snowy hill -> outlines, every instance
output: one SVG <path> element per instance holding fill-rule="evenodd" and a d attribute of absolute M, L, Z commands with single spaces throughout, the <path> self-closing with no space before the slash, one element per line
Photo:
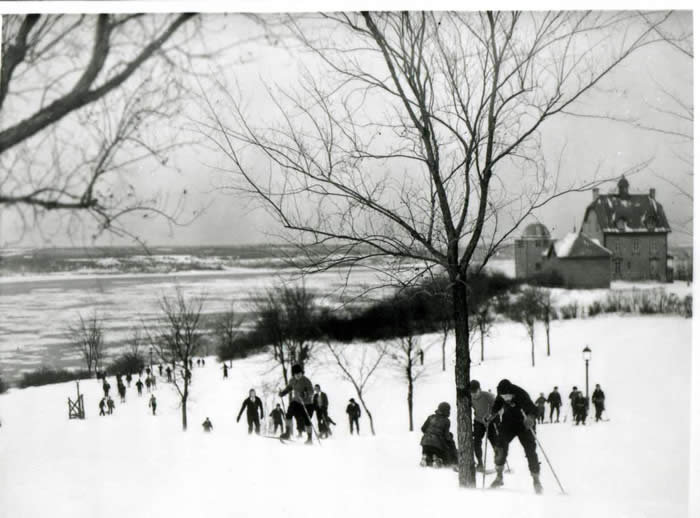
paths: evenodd
<path fill-rule="evenodd" d="M 248 436 L 243 418 L 238 425 L 234 419 L 249 388 L 255 387 L 261 396 L 264 382 L 275 382 L 279 375 L 263 355 L 234 362 L 229 380 L 223 380 L 219 364 L 209 357 L 206 367 L 194 368 L 189 431 L 182 433 L 175 390 L 160 380 L 155 393 L 159 402 L 157 417 L 149 414 L 147 393 L 139 399 L 132 382 L 125 404 L 118 403 L 114 416 L 97 417 L 101 387 L 98 381 L 82 382 L 88 416 L 85 421 L 68 421 L 66 398 L 75 394 L 75 383 L 12 391 L 0 397 L 0 516 L 14 517 L 269 516 L 331 516 L 361 518 L 385 516 L 451 516 L 458 512 L 483 517 L 687 517 L 690 383 L 691 321 L 683 318 L 607 316 L 582 320 L 556 321 L 552 331 L 552 357 L 545 357 L 543 334 L 538 337 L 537 368 L 529 367 L 529 344 L 523 327 L 513 323 L 497 323 L 487 341 L 485 363 L 473 366 L 472 376 L 492 391 L 503 376 L 528 390 L 533 398 L 557 385 L 565 397 L 573 385 L 584 386 L 583 346 L 593 349 L 590 384 L 600 383 L 606 392 L 610 421 L 583 427 L 571 426 L 567 401 L 562 412 L 569 415 L 568 423 L 539 425 L 537 434 L 569 495 L 561 496 L 541 453 L 544 496 L 534 495 L 522 448 L 513 441 L 508 460 L 513 472 L 505 475 L 505 487 L 496 491 L 459 490 L 453 471 L 418 468 L 420 432 L 408 433 L 405 385 L 389 364 L 379 371 L 366 397 L 376 420 L 378 436 L 371 437 L 365 416 L 361 419 L 362 436 L 349 436 L 344 410 L 348 398 L 355 396 L 349 383 L 342 381 L 325 353 L 306 371 L 312 381 L 321 385 L 330 398 L 330 414 L 338 423 L 333 438 L 313 447 Z M 417 382 L 415 406 L 416 429 L 443 399 L 454 405 L 452 364 L 444 374 L 439 368 L 439 335 L 421 337 L 429 375 Z M 203 434 L 200 423 L 208 416 L 216 427 L 211 434 Z M 357 356 L 366 345 L 356 345 Z"/>

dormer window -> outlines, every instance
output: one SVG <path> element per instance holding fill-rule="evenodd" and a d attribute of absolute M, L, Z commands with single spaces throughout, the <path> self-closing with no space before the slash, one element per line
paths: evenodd
<path fill-rule="evenodd" d="M 624 230 L 625 228 L 625 222 L 624 218 L 618 218 L 616 221 L 616 228 L 619 230 Z"/>

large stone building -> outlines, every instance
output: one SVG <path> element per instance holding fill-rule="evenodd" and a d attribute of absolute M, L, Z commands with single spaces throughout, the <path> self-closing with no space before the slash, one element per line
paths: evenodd
<path fill-rule="evenodd" d="M 609 288 L 611 280 L 611 260 L 612 252 L 601 245 L 598 241 L 583 234 L 574 232 L 569 234 L 562 239 L 553 241 L 549 246 L 544 256 L 545 260 L 542 267 L 545 272 L 555 272 L 562 278 L 565 288 Z"/>
<path fill-rule="evenodd" d="M 526 279 L 531 277 L 541 271 L 545 260 L 544 255 L 551 242 L 550 234 L 547 228 L 541 223 L 532 223 L 526 227 L 520 239 L 515 240 L 515 249 L 514 253 L 515 257 L 516 275 L 517 278 Z"/>
<path fill-rule="evenodd" d="M 585 212 L 581 232 L 597 241 L 604 247 L 612 252 L 611 271 L 613 280 L 652 280 L 665 281 L 670 280 L 667 264 L 668 247 L 667 237 L 671 230 L 662 206 L 655 200 L 655 188 L 646 194 L 630 194 L 628 181 L 624 176 L 619 180 L 617 193 L 601 195 L 597 189 L 593 189 L 593 200 Z"/>

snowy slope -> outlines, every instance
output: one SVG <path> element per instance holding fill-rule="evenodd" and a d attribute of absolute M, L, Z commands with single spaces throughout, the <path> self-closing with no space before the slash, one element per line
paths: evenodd
<path fill-rule="evenodd" d="M 204 368 L 195 368 L 189 432 L 181 432 L 175 390 L 160 382 L 156 391 L 159 416 L 150 416 L 146 395 L 138 399 L 133 383 L 124 405 L 118 403 L 114 416 L 97 417 L 101 387 L 97 381 L 82 382 L 89 417 L 83 422 L 66 419 L 66 398 L 76 391 L 73 383 L 13 391 L 0 397 L 0 516 L 6 517 L 275 516 L 337 516 L 341 517 L 422 516 L 462 512 L 484 517 L 687 517 L 690 359 L 690 321 L 676 317 L 608 317 L 554 323 L 552 358 L 544 355 L 543 333 L 538 337 L 537 368 L 529 367 L 529 346 L 523 327 L 513 323 L 497 324 L 487 343 L 485 363 L 473 366 L 473 376 L 492 389 L 503 376 L 529 390 L 533 397 L 557 384 L 566 397 L 571 386 L 585 384 L 581 350 L 587 343 L 593 351 L 590 384 L 600 383 L 607 394 L 610 421 L 581 428 L 565 424 L 539 426 L 538 435 L 570 496 L 561 496 L 541 456 L 545 495 L 534 496 L 521 447 L 513 442 L 508 461 L 513 470 L 501 491 L 459 490 L 454 472 L 418 468 L 420 434 L 408 432 L 405 388 L 396 373 L 388 366 L 379 372 L 367 397 L 376 419 L 377 437 L 369 436 L 367 419 L 362 418 L 362 437 L 349 437 L 343 410 L 352 390 L 323 357 L 307 370 L 312 382 L 320 383 L 330 397 L 330 412 L 338 424 L 334 438 L 312 448 L 247 436 L 245 423 L 235 424 L 235 416 L 248 389 L 275 381 L 277 374 L 262 355 L 235 362 L 229 380 L 223 380 L 218 365 L 210 358 Z M 422 337 L 429 374 L 418 382 L 416 397 L 416 429 L 442 399 L 453 403 L 453 368 L 440 372 L 438 335 Z M 201 423 L 209 415 L 215 427 L 213 434 L 202 434 Z"/>

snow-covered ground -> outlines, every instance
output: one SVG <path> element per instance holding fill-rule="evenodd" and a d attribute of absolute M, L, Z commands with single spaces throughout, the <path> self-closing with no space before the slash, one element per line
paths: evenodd
<path fill-rule="evenodd" d="M 93 380 L 82 383 L 88 414 L 86 421 L 68 421 L 66 398 L 75 393 L 75 383 L 12 391 L 0 397 L 0 516 L 17 517 L 266 516 L 316 516 L 359 517 L 400 516 L 561 517 L 662 518 L 687 516 L 690 382 L 691 320 L 674 317 L 602 317 L 554 322 L 552 334 L 552 357 L 546 357 L 541 332 L 538 336 L 537 367 L 530 367 L 528 339 L 522 326 L 509 322 L 496 324 L 487 342 L 485 363 L 473 365 L 472 376 L 493 390 L 503 376 L 527 389 L 533 397 L 557 384 L 566 397 L 572 385 L 584 386 L 583 346 L 593 349 L 590 384 L 600 383 L 606 392 L 609 421 L 576 428 L 568 423 L 540 425 L 537 434 L 569 495 L 562 497 L 541 455 L 545 495 L 534 496 L 522 449 L 515 441 L 511 446 L 506 486 L 495 491 L 459 490 L 453 471 L 418 468 L 420 433 L 408 433 L 405 385 L 389 364 L 380 369 L 367 395 L 379 435 L 371 437 L 363 415 L 361 437 L 349 436 L 343 408 L 354 392 L 323 355 L 307 370 L 312 382 L 320 383 L 330 398 L 330 414 L 339 423 L 332 438 L 319 446 L 283 445 L 276 441 L 247 436 L 244 423 L 235 424 L 235 416 L 249 388 L 259 389 L 278 378 L 265 357 L 257 356 L 235 362 L 228 380 L 223 380 L 218 364 L 210 357 L 205 368 L 195 368 L 189 431 L 182 433 L 175 390 L 161 382 L 156 390 L 159 416 L 150 416 L 146 395 L 138 399 L 133 385 L 113 416 L 98 417 L 99 383 Z M 420 340 L 426 355 L 427 375 L 417 382 L 415 406 L 417 429 L 442 399 L 453 404 L 454 380 L 451 364 L 446 373 L 439 370 L 439 335 L 427 335 Z M 214 433 L 204 435 L 200 425 L 207 415 L 214 422 Z M 355 358 L 367 346 L 357 344 Z"/>

